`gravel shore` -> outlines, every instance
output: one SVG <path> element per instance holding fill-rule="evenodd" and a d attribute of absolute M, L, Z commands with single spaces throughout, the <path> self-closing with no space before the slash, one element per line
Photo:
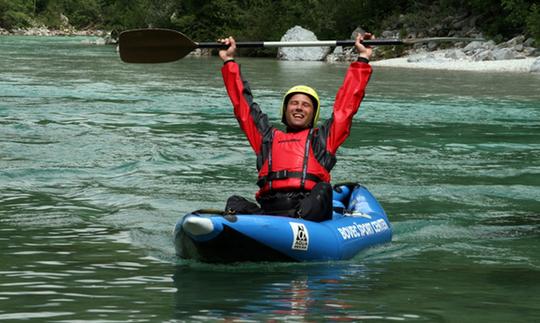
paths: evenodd
<path fill-rule="evenodd" d="M 465 71 L 486 72 L 507 72 L 528 73 L 532 71 L 533 64 L 538 60 L 538 58 L 532 57 L 517 59 L 490 61 L 480 61 L 450 60 L 438 59 L 419 61 L 412 61 L 407 57 L 400 57 L 402 58 L 397 58 L 375 61 L 371 63 L 373 66 L 406 68 L 425 69 L 444 70 Z"/>

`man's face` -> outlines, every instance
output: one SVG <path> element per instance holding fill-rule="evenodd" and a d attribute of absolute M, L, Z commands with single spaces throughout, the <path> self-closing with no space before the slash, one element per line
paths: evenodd
<path fill-rule="evenodd" d="M 286 107 L 285 116 L 288 127 L 298 130 L 308 128 L 311 124 L 313 120 L 314 116 L 314 109 L 313 104 L 309 96 L 304 94 L 298 93 L 291 96 L 289 100 Z"/>

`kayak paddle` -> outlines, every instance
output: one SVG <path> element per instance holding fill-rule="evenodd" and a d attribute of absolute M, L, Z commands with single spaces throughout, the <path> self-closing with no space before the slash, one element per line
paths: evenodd
<path fill-rule="evenodd" d="M 225 45 L 219 42 L 195 42 L 180 32 L 168 29 L 136 29 L 122 32 L 119 36 L 119 50 L 122 61 L 129 63 L 162 63 L 176 61 L 186 56 L 195 49 L 200 48 L 226 48 Z M 327 41 L 294 41 L 286 42 L 278 41 L 236 42 L 237 48 L 261 48 L 290 47 L 354 46 L 355 40 L 329 40 Z M 361 43 L 370 46 L 393 45 L 408 45 L 417 43 L 436 42 L 447 42 L 480 40 L 482 39 L 448 37 L 436 37 L 432 38 L 398 39 L 381 39 L 365 40 Z"/>

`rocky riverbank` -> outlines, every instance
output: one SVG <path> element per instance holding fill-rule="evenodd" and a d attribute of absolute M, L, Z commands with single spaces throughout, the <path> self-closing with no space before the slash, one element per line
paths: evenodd
<path fill-rule="evenodd" d="M 372 61 L 372 65 L 376 66 L 449 70 L 516 72 L 525 73 L 540 73 L 540 49 L 535 46 L 533 39 L 519 36 L 504 42 L 496 43 L 492 40 L 486 41 L 459 42 L 453 43 L 452 47 L 441 49 L 439 43 L 431 43 L 419 44 L 402 50 L 397 57 L 387 58 L 389 49 L 385 47 L 376 48 Z M 117 40 L 111 32 L 100 30 L 76 30 L 70 27 L 59 30 L 49 29 L 45 27 L 34 27 L 26 29 L 7 30 L 0 28 L 0 35 L 47 36 L 87 36 L 93 38 L 82 41 L 90 45 L 97 45 L 116 44 Z M 322 60 L 330 63 L 355 61 L 357 57 L 354 48 L 344 48 L 338 47 L 334 49 L 328 48 L 289 48 L 280 48 L 277 58 L 283 60 Z M 281 40 L 285 41 L 318 40 L 314 33 L 299 26 L 295 26 L 285 33 Z M 395 36 L 395 31 L 385 31 L 382 38 L 391 38 Z M 194 51 L 194 56 L 207 56 L 209 51 Z M 478 37 L 482 35 L 468 31 L 456 36 L 471 35 Z M 363 32 L 362 28 L 358 28 L 350 35 L 353 40 L 358 32 Z M 414 34 L 420 36 L 426 36 L 422 34 Z M 409 37 L 414 36 L 412 32 Z"/>
<path fill-rule="evenodd" d="M 116 44 L 117 40 L 110 31 L 98 30 L 77 30 L 71 27 L 67 27 L 62 29 L 50 29 L 44 26 L 39 27 L 25 28 L 21 28 L 10 30 L 0 28 L 0 35 L 36 36 L 50 37 L 53 36 L 79 36 L 96 37 L 92 40 L 87 42 L 95 45 L 99 45 Z"/>
<path fill-rule="evenodd" d="M 389 49 L 383 46 L 375 48 L 372 63 L 375 66 L 456 70 L 482 71 L 521 72 L 540 73 L 540 50 L 534 46 L 534 39 L 519 36 L 504 42 L 497 44 L 492 40 L 486 41 L 473 41 L 467 42 L 463 41 L 447 44 L 443 44 L 435 42 L 428 42 L 403 49 L 398 57 L 387 58 Z M 278 58 L 284 60 L 322 60 L 330 63 L 341 62 L 349 62 L 357 59 L 355 48 L 345 48 L 337 47 L 332 51 L 328 48 L 281 48 L 278 53 Z M 318 38 L 310 31 L 296 25 L 283 36 L 282 40 L 296 41 L 305 40 L 313 41 Z M 365 32 L 358 27 L 351 35 L 351 39 L 355 38 L 357 33 Z M 386 38 L 394 38 L 392 32 L 385 32 Z M 441 45 L 452 46 L 441 50 Z M 474 34 L 475 37 L 481 37 L 481 35 Z"/>
<path fill-rule="evenodd" d="M 406 57 L 387 59 L 371 62 L 373 66 L 400 68 L 427 69 L 439 70 L 460 71 L 489 72 L 531 73 L 540 73 L 540 58 L 531 57 L 522 59 L 515 59 L 492 61 L 482 61 L 460 60 L 450 59 L 446 57 L 448 51 L 437 51 L 429 54 L 430 58 L 420 61 L 415 61 L 414 56 L 410 57 Z"/>
<path fill-rule="evenodd" d="M 410 50 L 406 56 L 397 58 L 379 60 L 374 62 L 373 65 L 378 66 L 451 70 L 481 71 L 488 72 L 496 71 L 501 72 L 523 72 L 540 73 L 540 53 L 539 49 L 532 46 L 534 40 L 519 36 L 508 41 L 497 44 L 493 41 L 473 41 L 468 43 L 457 44 L 452 48 L 429 51 L 429 48 L 418 48 Z"/>

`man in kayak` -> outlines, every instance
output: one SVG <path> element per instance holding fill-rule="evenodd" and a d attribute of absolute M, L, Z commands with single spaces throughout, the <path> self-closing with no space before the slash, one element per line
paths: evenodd
<path fill-rule="evenodd" d="M 313 88 L 303 85 L 294 86 L 285 94 L 281 110 L 282 120 L 286 127 L 285 132 L 273 127 L 269 122 L 267 116 L 254 101 L 248 82 L 242 76 L 239 65 L 235 62 L 236 44 L 233 37 L 219 40 L 228 48 L 219 51 L 219 56 L 224 62 L 222 73 L 226 89 L 234 108 L 234 113 L 240 125 L 257 157 L 258 181 L 259 190 L 255 195 L 260 206 L 239 196 L 232 196 L 227 200 L 226 211 L 247 214 L 257 213 L 290 216 L 318 222 L 332 218 L 332 192 L 330 172 L 336 162 L 336 151 L 349 135 L 353 117 L 357 112 L 364 95 L 372 71 L 369 61 L 373 50 L 361 43 L 363 39 L 373 39 L 372 34 L 357 35 L 355 46 L 359 56 L 357 61 L 352 63 L 347 72 L 343 83 L 336 96 L 332 116 L 317 128 L 320 111 L 320 101 L 317 93 Z"/>

